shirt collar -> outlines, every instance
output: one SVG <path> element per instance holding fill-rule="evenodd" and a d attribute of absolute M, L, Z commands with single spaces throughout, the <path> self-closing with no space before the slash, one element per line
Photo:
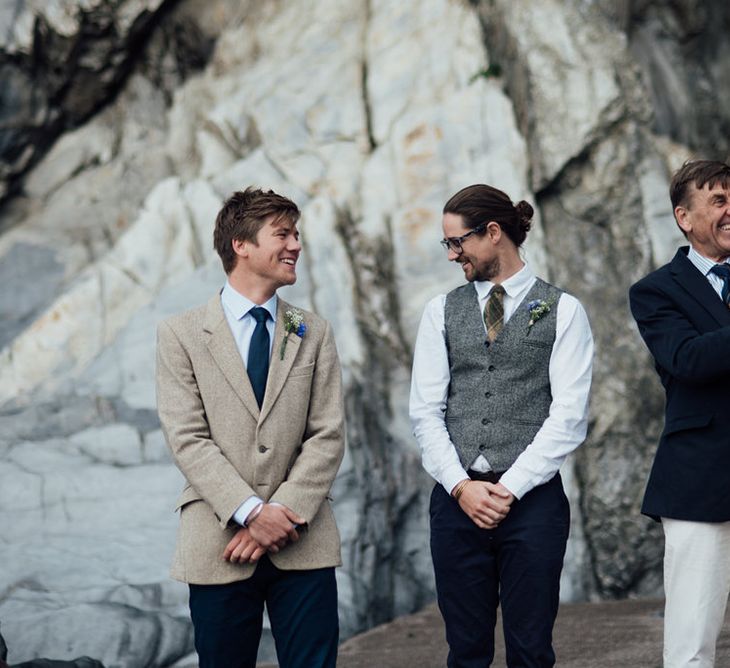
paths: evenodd
<path fill-rule="evenodd" d="M 268 311 L 273 321 L 276 321 L 276 312 L 278 301 L 276 293 L 264 304 L 258 305 L 237 291 L 227 281 L 221 293 L 221 301 L 224 307 L 233 315 L 236 320 L 243 318 L 253 307 L 260 306 Z"/>
<path fill-rule="evenodd" d="M 722 264 L 709 259 L 702 255 L 690 245 L 687 257 L 692 263 L 703 275 L 708 276 L 713 268 L 716 264 Z M 724 263 L 728 263 L 727 259 Z"/>
<path fill-rule="evenodd" d="M 501 283 L 505 290 L 507 296 L 513 298 L 523 290 L 535 277 L 535 275 L 527 263 L 521 269 Z M 488 297 L 489 293 L 495 284 L 490 281 L 475 281 L 474 284 L 479 299 L 484 300 Z"/>

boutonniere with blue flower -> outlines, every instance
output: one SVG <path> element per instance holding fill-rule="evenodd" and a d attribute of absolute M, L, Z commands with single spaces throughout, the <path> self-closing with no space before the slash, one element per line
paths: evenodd
<path fill-rule="evenodd" d="M 305 323 L 303 314 L 298 309 L 290 309 L 285 312 L 284 320 L 285 334 L 280 347 L 280 359 L 283 360 L 284 358 L 286 346 L 288 341 L 289 335 L 293 333 L 300 338 L 303 338 L 304 334 L 306 333 L 307 327 Z"/>
<path fill-rule="evenodd" d="M 528 334 L 535 323 L 550 312 L 551 308 L 555 304 L 555 299 L 547 300 L 537 299 L 529 302 L 526 306 L 527 310 L 529 311 L 530 319 L 528 323 Z"/>

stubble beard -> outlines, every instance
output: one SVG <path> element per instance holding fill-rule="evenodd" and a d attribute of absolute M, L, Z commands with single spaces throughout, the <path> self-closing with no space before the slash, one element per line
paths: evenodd
<path fill-rule="evenodd" d="M 499 258 L 494 257 L 492 260 L 481 263 L 478 267 L 472 263 L 473 272 L 471 278 L 467 279 L 471 282 L 478 281 L 490 281 L 499 274 L 500 268 Z"/>

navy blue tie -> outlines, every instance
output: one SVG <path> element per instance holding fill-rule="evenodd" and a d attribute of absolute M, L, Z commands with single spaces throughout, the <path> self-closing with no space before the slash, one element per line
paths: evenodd
<path fill-rule="evenodd" d="M 722 263 L 724 264 L 717 264 L 712 267 L 711 271 L 722 278 L 723 282 L 721 297 L 725 304 L 730 308 L 730 265 Z"/>
<path fill-rule="evenodd" d="M 248 354 L 247 369 L 248 374 L 259 408 L 261 407 L 263 401 L 268 373 L 269 363 L 270 340 L 266 323 L 270 313 L 262 307 L 254 307 L 249 312 L 256 321 L 256 325 L 251 340 Z"/>

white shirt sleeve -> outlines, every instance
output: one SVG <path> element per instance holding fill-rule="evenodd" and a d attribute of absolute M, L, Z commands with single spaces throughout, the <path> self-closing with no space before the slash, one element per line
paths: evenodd
<path fill-rule="evenodd" d="M 255 507 L 264 501 L 257 496 L 253 495 L 245 500 L 238 508 L 233 515 L 234 521 L 244 527 L 246 520 Z"/>
<path fill-rule="evenodd" d="M 427 304 L 422 317 L 415 344 L 409 410 L 414 435 L 422 452 L 422 461 L 425 469 L 449 494 L 458 482 L 468 478 L 446 428 L 445 415 L 450 379 L 448 356 L 445 340 L 444 313 L 445 295 L 439 295 Z"/>
<path fill-rule="evenodd" d="M 554 476 L 568 455 L 584 441 L 587 430 L 589 395 L 592 375 L 593 339 L 587 316 L 580 302 L 570 295 L 564 293 L 559 300 L 557 313 L 556 336 L 549 364 L 549 374 L 552 398 L 548 416 L 533 440 L 504 474 L 500 481 L 518 499 L 535 487 L 548 481 Z"/>

